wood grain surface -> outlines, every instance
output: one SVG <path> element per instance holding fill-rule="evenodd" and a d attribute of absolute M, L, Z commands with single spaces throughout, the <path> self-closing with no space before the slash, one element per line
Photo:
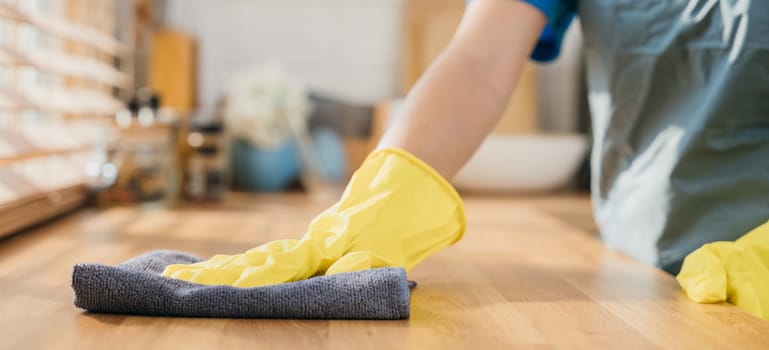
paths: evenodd
<path fill-rule="evenodd" d="M 769 324 L 728 305 L 701 305 L 689 302 L 669 275 L 634 261 L 603 246 L 596 237 L 583 231 L 590 216 L 586 198 L 466 198 L 469 226 L 464 239 L 413 269 L 408 276 L 420 283 L 411 296 L 412 318 L 399 321 L 340 321 L 250 320 L 144 317 L 85 313 L 73 307 L 69 278 L 71 266 L 78 262 L 118 263 L 147 250 L 166 248 L 183 250 L 206 256 L 216 253 L 237 253 L 267 240 L 300 236 L 310 218 L 326 205 L 299 195 L 256 196 L 232 195 L 225 203 L 206 207 L 187 207 L 170 210 L 123 207 L 85 210 L 48 225 L 0 241 L 0 349 L 158 349 L 311 348 L 356 349 L 366 348 L 411 349 L 442 348 L 571 349 L 769 349 Z"/>

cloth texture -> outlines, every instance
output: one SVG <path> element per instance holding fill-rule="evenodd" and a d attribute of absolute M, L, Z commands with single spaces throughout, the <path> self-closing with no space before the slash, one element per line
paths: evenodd
<path fill-rule="evenodd" d="M 769 218 L 769 55 L 769 0 L 693 0 L 649 1 L 627 0 L 579 0 L 578 7 L 584 38 L 593 133 L 592 170 L 592 191 L 594 211 L 604 242 L 643 262 L 656 265 L 673 274 L 679 271 L 684 257 L 707 242 L 733 241 Z"/>
<path fill-rule="evenodd" d="M 415 285 L 406 279 L 405 269 L 399 268 L 381 268 L 312 278 L 298 282 L 251 288 L 240 288 L 228 286 L 207 286 L 164 277 L 159 275 L 168 264 L 185 264 L 199 262 L 200 258 L 181 252 L 163 250 L 150 252 L 115 266 L 96 264 L 78 264 L 73 267 L 71 285 L 74 291 L 74 303 L 76 307 L 94 312 L 163 316 L 217 317 L 228 318 L 345 319 L 403 319 L 409 317 L 410 286 Z"/>
<path fill-rule="evenodd" d="M 560 54 L 563 38 L 577 12 L 577 0 L 523 0 L 543 12 L 547 19 L 547 22 L 539 39 L 530 57 L 536 61 L 545 63 L 555 60 Z"/>
<path fill-rule="evenodd" d="M 674 275 L 680 270 L 684 257 L 704 244 L 719 241 L 733 241 L 769 217 L 769 110 L 769 1 L 762 0 L 523 0 L 542 11 L 549 20 L 532 58 L 553 59 L 558 50 L 538 51 L 554 42 L 548 38 L 559 38 L 557 28 L 566 28 L 575 6 L 582 29 L 593 142 L 591 158 L 591 192 L 596 220 L 605 243 L 645 263 L 655 265 Z"/>

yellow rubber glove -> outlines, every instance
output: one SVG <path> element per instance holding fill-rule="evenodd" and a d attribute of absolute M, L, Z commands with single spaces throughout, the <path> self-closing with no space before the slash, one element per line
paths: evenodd
<path fill-rule="evenodd" d="M 687 256 L 677 277 L 678 282 L 692 301 L 704 303 L 728 302 L 753 315 L 769 320 L 769 221 L 748 233 L 734 242 L 715 242 L 704 245 Z"/>
<path fill-rule="evenodd" d="M 386 149 L 373 152 L 355 173 L 340 200 L 315 218 L 301 240 L 282 240 L 270 242 L 237 255 L 218 255 L 206 261 L 188 265 L 170 265 L 163 271 L 164 276 L 210 285 L 229 285 L 241 287 L 253 287 L 300 280 L 323 274 L 327 275 L 386 266 L 412 268 L 430 255 L 460 239 L 465 229 L 464 209 L 460 198 L 451 185 L 429 166 L 411 154 L 399 149 Z"/>

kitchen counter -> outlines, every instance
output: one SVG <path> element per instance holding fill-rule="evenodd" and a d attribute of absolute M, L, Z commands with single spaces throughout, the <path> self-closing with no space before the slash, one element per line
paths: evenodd
<path fill-rule="evenodd" d="M 749 315 L 729 305 L 698 305 L 687 300 L 672 277 L 604 247 L 590 231 L 592 226 L 587 198 L 570 196 L 526 198 L 466 198 L 468 229 L 463 241 L 425 261 L 408 275 L 420 284 L 411 294 L 412 319 L 396 321 L 341 321 L 255 320 L 143 317 L 86 313 L 73 307 L 69 278 L 71 266 L 78 262 L 117 263 L 148 250 L 163 248 L 185 250 L 205 257 L 218 253 L 236 253 L 268 240 L 300 236 L 310 218 L 325 206 L 299 195 L 232 195 L 225 203 L 209 206 L 189 206 L 171 210 L 125 207 L 83 210 L 57 221 L 0 241 L 0 349 L 84 349 L 311 348 L 499 348 L 571 349 L 576 348 L 769 349 L 769 323 Z"/>

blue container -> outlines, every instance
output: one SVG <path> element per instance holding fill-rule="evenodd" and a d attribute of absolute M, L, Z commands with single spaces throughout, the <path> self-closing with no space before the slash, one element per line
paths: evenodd
<path fill-rule="evenodd" d="M 283 143 L 273 148 L 262 148 L 256 147 L 243 140 L 234 140 L 232 147 L 231 154 L 233 182 L 236 189 L 252 191 L 273 192 L 284 190 L 298 178 L 302 167 L 301 160 L 296 144 L 288 137 Z M 312 133 L 314 154 L 320 167 L 319 172 L 325 182 L 338 183 L 344 179 L 346 164 L 345 152 L 342 140 L 338 133 L 331 129 L 321 128 Z"/>
<path fill-rule="evenodd" d="M 235 140 L 232 145 L 231 155 L 233 181 L 235 189 L 254 191 L 274 192 L 283 190 L 296 180 L 300 172 L 299 159 L 295 145 L 290 139 L 286 139 L 281 145 L 271 149 L 255 147 L 248 142 L 241 140 Z"/>
<path fill-rule="evenodd" d="M 328 128 L 321 128 L 312 133 L 313 141 L 319 162 L 320 171 L 326 182 L 335 183 L 341 182 L 344 179 L 346 167 L 346 156 L 343 142 L 338 132 Z"/>

